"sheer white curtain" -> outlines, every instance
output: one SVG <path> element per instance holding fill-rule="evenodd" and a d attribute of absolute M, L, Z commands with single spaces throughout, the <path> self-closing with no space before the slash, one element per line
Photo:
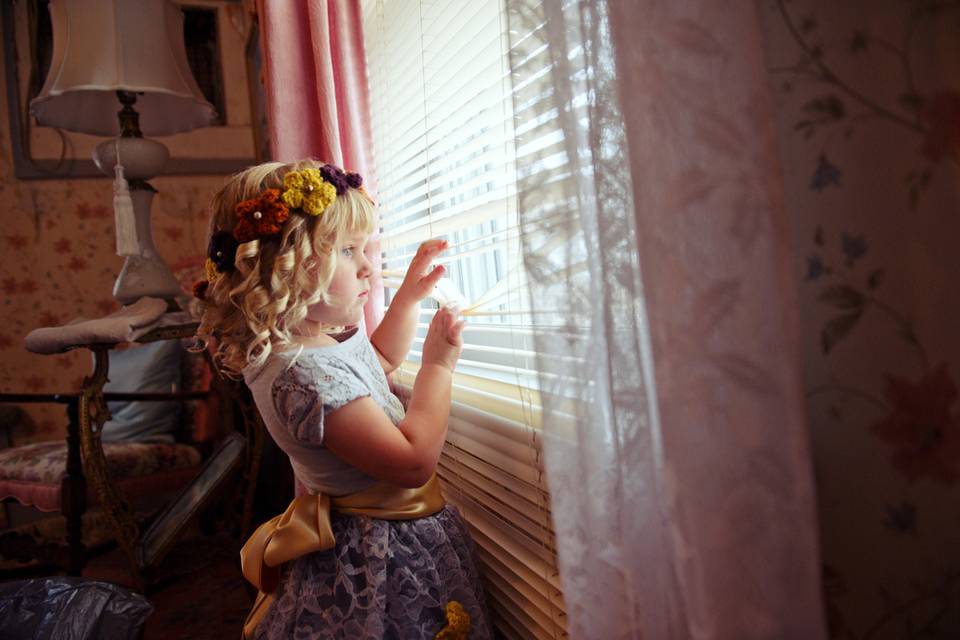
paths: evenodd
<path fill-rule="evenodd" d="M 572 638 L 765 638 L 814 640 L 823 637 L 812 474 L 799 376 L 798 332 L 789 248 L 757 8 L 752 2 L 721 3 L 710 0 L 615 2 L 506 0 L 516 143 L 519 218 L 534 318 L 544 415 L 544 447 L 563 586 Z"/>

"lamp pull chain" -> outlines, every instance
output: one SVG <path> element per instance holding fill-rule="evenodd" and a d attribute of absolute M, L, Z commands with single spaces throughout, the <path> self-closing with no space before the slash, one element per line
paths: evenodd
<path fill-rule="evenodd" d="M 115 141 L 116 156 L 115 177 L 113 184 L 113 203 L 115 216 L 116 238 L 116 253 L 120 256 L 135 256 L 141 254 L 137 232 L 135 215 L 127 181 L 124 176 L 124 169 L 120 161 L 119 142 Z"/>

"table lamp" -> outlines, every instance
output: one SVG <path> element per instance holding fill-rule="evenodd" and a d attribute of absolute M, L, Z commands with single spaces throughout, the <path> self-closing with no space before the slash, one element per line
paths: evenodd
<path fill-rule="evenodd" d="M 216 113 L 212 105 L 204 98 L 189 68 L 185 49 L 182 10 L 170 0 L 51 0 L 49 5 L 53 36 L 53 51 L 49 72 L 40 93 L 30 102 L 30 110 L 40 124 L 88 134 L 117 137 L 98 144 L 93 154 L 94 163 L 110 178 L 122 173 L 115 182 L 121 193 L 116 195 L 118 254 L 126 257 L 112 294 L 125 306 L 145 296 L 162 298 L 171 302 L 182 293 L 181 286 L 154 248 L 150 218 L 151 201 L 156 191 L 146 180 L 160 174 L 170 154 L 161 142 L 143 137 L 169 135 L 209 125 Z M 129 199 L 122 193 L 127 187 L 122 175 L 129 179 Z M 123 170 L 115 173 L 118 158 Z"/>

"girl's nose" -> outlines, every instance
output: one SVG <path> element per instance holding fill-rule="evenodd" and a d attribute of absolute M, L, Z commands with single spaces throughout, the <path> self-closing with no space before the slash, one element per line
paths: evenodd
<path fill-rule="evenodd" d="M 372 263 L 366 254 L 362 254 L 362 259 L 358 273 L 358 278 L 369 278 L 372 274 Z"/>

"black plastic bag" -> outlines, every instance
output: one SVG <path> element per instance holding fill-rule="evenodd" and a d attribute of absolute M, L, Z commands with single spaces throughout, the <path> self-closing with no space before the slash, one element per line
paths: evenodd
<path fill-rule="evenodd" d="M 0 583 L 0 638 L 7 640 L 132 640 L 142 637 L 145 620 L 154 608 L 143 596 L 114 584 L 68 577 L 52 577 Z"/>

